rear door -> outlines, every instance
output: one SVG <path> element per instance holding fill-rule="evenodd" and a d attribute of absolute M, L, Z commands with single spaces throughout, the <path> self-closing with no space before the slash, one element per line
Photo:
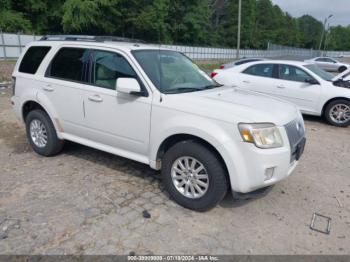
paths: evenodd
<path fill-rule="evenodd" d="M 250 90 L 270 95 L 274 95 L 275 91 L 276 85 L 274 84 L 276 80 L 276 65 L 269 63 L 265 63 L 261 64 L 256 64 L 249 67 L 244 70 L 240 75 L 240 82 L 239 86 Z"/>
<path fill-rule="evenodd" d="M 55 112 L 58 118 L 53 120 L 59 123 L 59 127 L 62 128 L 65 133 L 79 136 L 81 132 L 84 120 L 83 107 L 83 89 L 87 82 L 87 75 L 86 75 L 89 62 L 89 49 L 65 46 L 61 46 L 55 55 L 46 71 L 45 77 L 45 81 L 41 82 L 41 91 L 37 98 L 41 99 L 45 99 Z"/>

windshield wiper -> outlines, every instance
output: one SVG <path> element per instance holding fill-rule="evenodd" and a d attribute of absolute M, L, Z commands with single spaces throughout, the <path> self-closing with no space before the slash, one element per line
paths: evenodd
<path fill-rule="evenodd" d="M 223 86 L 224 85 L 218 84 L 212 84 L 202 87 L 180 87 L 173 89 L 167 90 L 162 91 L 166 94 L 174 94 L 179 93 L 192 92 L 205 90 Z"/>
<path fill-rule="evenodd" d="M 185 87 L 179 87 L 177 88 L 168 90 L 164 90 L 162 91 L 166 94 L 186 93 L 184 92 L 193 92 L 197 91 L 202 90 L 201 88 Z"/>
<path fill-rule="evenodd" d="M 217 84 L 212 84 L 202 87 L 201 90 L 208 89 L 210 89 L 220 87 L 224 85 L 220 84 L 216 83 Z"/>

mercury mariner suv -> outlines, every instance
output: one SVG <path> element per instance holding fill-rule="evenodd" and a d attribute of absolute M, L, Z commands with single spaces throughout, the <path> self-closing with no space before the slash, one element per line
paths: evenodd
<path fill-rule="evenodd" d="M 52 156 L 60 153 L 65 139 L 149 165 L 153 169 L 160 170 L 164 186 L 174 200 L 184 207 L 200 211 L 208 210 L 219 202 L 229 190 L 240 195 L 267 187 L 289 176 L 297 165 L 305 144 L 303 119 L 297 107 L 284 101 L 250 91 L 218 85 L 182 53 L 139 43 L 121 42 L 121 39 L 77 36 L 47 36 L 28 45 L 19 59 L 13 72 L 13 94 L 11 101 L 17 116 L 25 123 L 27 138 L 34 151 L 43 156 Z"/>

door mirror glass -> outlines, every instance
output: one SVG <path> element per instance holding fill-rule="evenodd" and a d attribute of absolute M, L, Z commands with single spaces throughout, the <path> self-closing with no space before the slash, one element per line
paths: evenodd
<path fill-rule="evenodd" d="M 141 88 L 138 82 L 135 78 L 118 78 L 116 82 L 116 88 L 117 92 L 131 94 L 140 94 L 141 92 Z"/>
<path fill-rule="evenodd" d="M 305 82 L 310 84 L 311 85 L 319 85 L 319 82 L 313 78 L 309 77 L 311 78 L 305 78 Z"/>

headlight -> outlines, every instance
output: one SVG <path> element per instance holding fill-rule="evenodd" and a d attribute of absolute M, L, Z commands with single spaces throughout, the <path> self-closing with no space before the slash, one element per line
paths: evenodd
<path fill-rule="evenodd" d="M 240 133 L 242 137 L 245 142 L 254 143 L 257 147 L 265 149 L 268 148 L 275 148 L 282 147 L 283 143 L 281 135 L 278 129 L 274 124 L 270 123 L 259 123 L 251 124 L 241 123 L 238 125 Z"/>

